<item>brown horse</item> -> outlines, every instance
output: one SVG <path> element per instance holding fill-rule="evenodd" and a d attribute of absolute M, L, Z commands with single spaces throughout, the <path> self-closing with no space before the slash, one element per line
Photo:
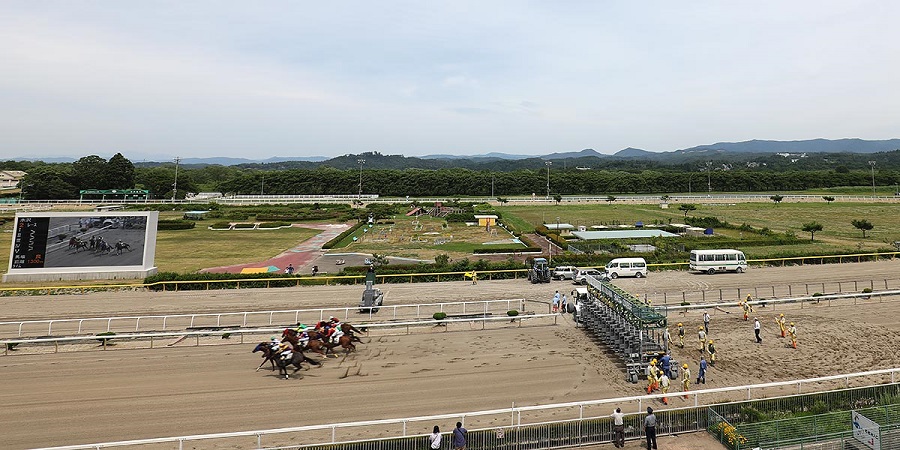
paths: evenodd
<path fill-rule="evenodd" d="M 262 351 L 265 358 L 263 362 L 257 369 L 257 372 L 267 360 L 273 362 L 273 371 L 276 364 L 279 369 L 279 376 L 284 375 L 285 379 L 289 378 L 287 371 L 287 366 L 292 365 L 295 367 L 293 374 L 300 370 L 302 362 L 306 362 L 312 365 L 318 366 L 322 365 L 318 362 L 305 356 L 299 348 L 295 347 L 289 359 L 285 360 L 281 359 L 271 348 L 271 344 L 267 342 L 261 342 L 254 348 L 253 352 Z"/>
<path fill-rule="evenodd" d="M 291 343 L 296 348 L 300 348 L 303 350 L 308 350 L 319 354 L 323 356 L 327 356 L 323 341 L 317 338 L 313 339 L 310 335 L 310 338 L 305 346 L 301 346 L 299 342 L 299 336 L 295 330 L 287 329 L 283 332 L 283 340 Z"/>
<path fill-rule="evenodd" d="M 339 338 L 337 345 L 329 341 L 324 343 L 326 350 L 326 356 L 328 352 L 334 354 L 334 348 L 338 346 L 342 347 L 344 349 L 345 355 L 356 351 L 356 347 L 353 343 L 353 340 L 351 336 L 345 334 Z"/>
<path fill-rule="evenodd" d="M 363 334 L 362 332 L 349 323 L 341 323 L 341 330 L 346 336 L 350 336 L 352 342 L 358 342 L 362 343 L 361 339 L 354 334 L 355 333 Z"/>
<path fill-rule="evenodd" d="M 269 342 L 261 342 L 254 348 L 253 353 L 262 352 L 263 362 L 257 367 L 256 371 L 259 371 L 266 362 L 271 362 L 271 370 L 275 370 L 274 356 Z"/>

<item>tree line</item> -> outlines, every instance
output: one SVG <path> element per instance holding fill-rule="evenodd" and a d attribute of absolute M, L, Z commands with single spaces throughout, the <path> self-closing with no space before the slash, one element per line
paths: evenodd
<path fill-rule="evenodd" d="M 338 194 L 358 194 L 361 185 L 363 193 L 385 196 L 476 196 L 547 195 L 548 170 L 523 169 L 503 172 L 457 168 L 433 170 L 419 169 L 339 169 L 325 166 L 312 169 L 271 170 L 266 171 L 227 166 L 211 165 L 197 168 L 179 168 L 176 197 L 183 198 L 187 192 L 213 191 L 232 194 L 311 195 Z M 833 169 L 772 171 L 761 169 L 714 170 L 703 172 L 674 169 L 632 170 L 580 170 L 573 168 L 550 168 L 549 173 L 550 195 L 663 194 L 677 192 L 758 192 L 789 191 L 850 186 L 872 186 L 871 170 L 837 170 Z M 77 199 L 81 189 L 148 189 L 154 198 L 172 198 L 175 181 L 175 164 L 137 167 L 119 153 L 107 160 L 95 155 L 86 156 L 72 163 L 32 163 L 12 162 L 0 163 L 2 170 L 25 170 L 27 174 L 20 184 L 27 199 Z M 879 169 L 874 172 L 875 185 L 894 186 L 900 183 L 900 170 Z"/>

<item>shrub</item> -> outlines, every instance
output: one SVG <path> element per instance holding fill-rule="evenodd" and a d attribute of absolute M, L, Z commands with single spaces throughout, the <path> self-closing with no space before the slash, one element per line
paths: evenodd
<path fill-rule="evenodd" d="M 366 225 L 366 222 L 360 221 L 334 238 L 325 243 L 322 247 L 324 249 L 331 249 L 340 242 L 348 236 L 352 234 L 361 227 Z"/>
<path fill-rule="evenodd" d="M 19 345 L 19 343 L 7 343 L 6 346 L 7 350 L 9 350 L 11 351 L 15 349 L 15 347 Z"/>
<path fill-rule="evenodd" d="M 110 345 L 111 345 L 112 341 L 112 338 L 99 338 L 101 339 L 96 339 L 103 344 Z M 117 333 L 111 331 L 107 331 L 107 332 L 98 333 L 97 336 L 115 336 L 116 334 Z"/>
<path fill-rule="evenodd" d="M 433 314 L 433 319 L 436 320 L 440 321 L 445 319 L 447 318 L 447 314 L 443 312 L 437 312 Z"/>
<path fill-rule="evenodd" d="M 517 310 L 509 310 L 507 313 L 508 316 L 513 317 L 518 316 L 518 314 L 519 314 Z"/>
<path fill-rule="evenodd" d="M 253 223 L 236 223 L 233 228 L 236 229 L 251 229 L 257 226 Z"/>
<path fill-rule="evenodd" d="M 172 220 L 159 220 L 157 226 L 158 230 L 176 230 L 193 229 L 195 226 L 195 222 L 178 219 Z"/>
<path fill-rule="evenodd" d="M 862 291 L 862 293 L 871 293 L 874 291 L 870 288 L 864 288 Z"/>
<path fill-rule="evenodd" d="M 819 292 L 816 292 L 812 294 L 812 297 L 819 297 L 825 295 Z"/>
<path fill-rule="evenodd" d="M 231 227 L 231 223 L 229 222 L 224 221 L 222 222 L 216 222 L 210 225 L 211 228 L 216 229 L 230 229 Z"/>
<path fill-rule="evenodd" d="M 690 304 L 690 302 L 684 301 L 679 304 L 682 306 L 689 306 Z"/>
<path fill-rule="evenodd" d="M 280 222 L 264 222 L 259 224 L 258 228 L 272 228 L 289 227 L 293 224 L 290 222 L 278 221 Z"/>

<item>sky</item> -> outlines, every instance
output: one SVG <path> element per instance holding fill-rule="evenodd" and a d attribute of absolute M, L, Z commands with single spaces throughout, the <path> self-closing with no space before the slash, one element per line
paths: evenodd
<path fill-rule="evenodd" d="M 0 159 L 122 154 L 133 160 L 202 157 L 265 158 L 269 157 L 331 156 L 372 151 L 410 156 L 437 154 L 471 155 L 492 152 L 533 155 L 591 149 L 610 154 L 627 147 L 666 151 L 706 144 L 757 139 L 790 140 L 825 138 L 891 139 L 899 137 L 900 1 L 596 1 L 458 0 L 447 2 L 346 0 L 339 2 L 272 0 L 239 1 L 3 0 L 0 8 Z"/>

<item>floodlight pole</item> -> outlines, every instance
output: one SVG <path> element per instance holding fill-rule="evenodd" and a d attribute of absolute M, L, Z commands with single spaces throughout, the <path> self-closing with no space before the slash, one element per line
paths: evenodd
<path fill-rule="evenodd" d="M 872 186 L 873 192 L 873 198 L 876 197 L 876 191 L 874 174 L 874 170 L 876 163 L 876 161 L 872 160 L 874 161 L 868 161 L 868 162 L 871 167 Z"/>
<path fill-rule="evenodd" d="M 552 161 L 545 161 L 545 164 L 547 168 L 547 198 L 549 201 L 550 197 L 550 166 L 552 165 Z"/>
<path fill-rule="evenodd" d="M 359 184 L 358 199 L 362 200 L 361 199 L 362 191 L 362 172 L 363 164 L 365 163 L 365 159 L 359 158 L 357 162 L 359 166 Z"/>
<path fill-rule="evenodd" d="M 176 156 L 174 159 L 175 163 L 175 174 L 173 188 L 173 194 L 172 201 L 174 205 L 176 199 L 177 193 L 177 186 L 178 168 L 181 158 Z"/>

